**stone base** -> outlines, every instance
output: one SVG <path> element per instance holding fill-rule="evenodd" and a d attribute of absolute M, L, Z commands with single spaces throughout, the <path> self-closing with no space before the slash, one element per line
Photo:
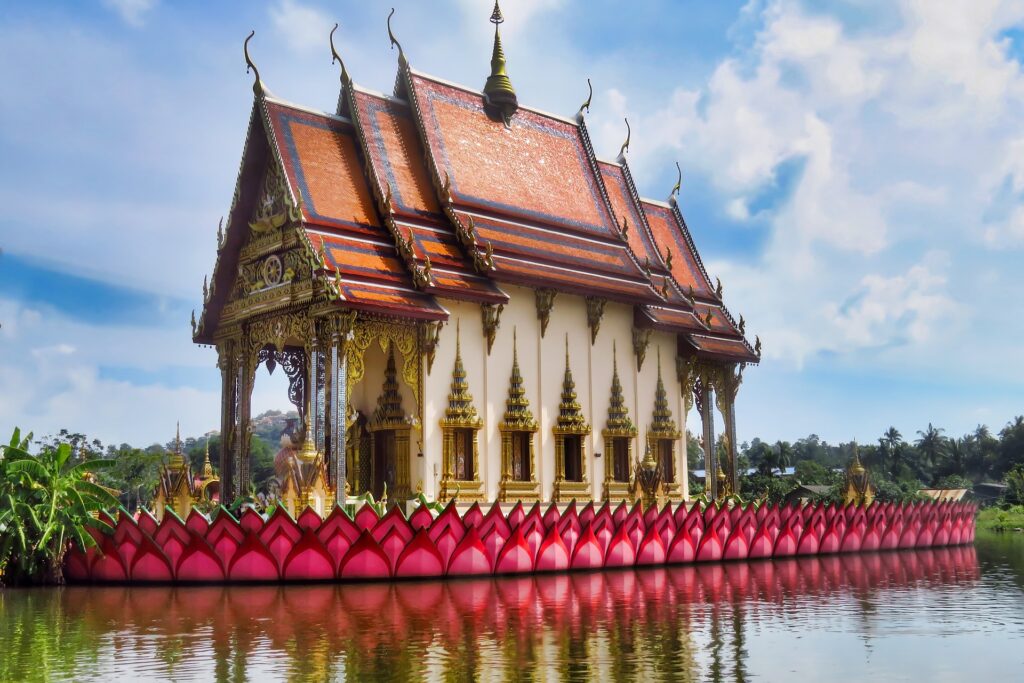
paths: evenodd
<path fill-rule="evenodd" d="M 632 502 L 632 496 L 630 490 L 630 486 L 628 482 L 622 482 L 611 480 L 605 480 L 604 485 L 603 500 L 615 503 L 623 501 Z"/>
<path fill-rule="evenodd" d="M 552 494 L 552 501 L 558 503 L 568 502 L 574 499 L 585 503 L 593 499 L 591 488 L 589 482 L 573 482 L 564 480 L 554 482 Z"/>
<path fill-rule="evenodd" d="M 441 480 L 440 494 L 437 499 L 445 503 L 457 494 L 459 502 L 478 502 L 482 503 L 486 502 L 483 482 L 478 480 L 468 481 L 451 479 L 451 480 Z"/>
<path fill-rule="evenodd" d="M 509 480 L 501 482 L 500 487 L 498 500 L 503 503 L 520 501 L 529 502 L 538 501 L 540 496 L 540 487 L 538 482 L 534 481 L 526 481 Z"/>

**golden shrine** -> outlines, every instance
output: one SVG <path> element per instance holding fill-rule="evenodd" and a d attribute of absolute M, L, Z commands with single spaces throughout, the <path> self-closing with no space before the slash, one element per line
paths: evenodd
<path fill-rule="evenodd" d="M 186 519 L 193 506 L 199 503 L 213 504 L 220 501 L 220 479 L 214 472 L 210 457 L 208 439 L 205 449 L 203 466 L 200 473 L 194 474 L 188 461 L 181 449 L 180 428 L 176 434 L 174 451 L 168 456 L 168 461 L 160 466 L 157 485 L 152 502 L 153 511 L 157 520 L 162 520 L 166 510 L 170 509 L 182 520 Z"/>
<path fill-rule="evenodd" d="M 341 68 L 337 111 L 321 113 L 271 95 L 244 45 L 247 65 L 255 74 L 253 108 L 227 223 L 217 229 L 217 258 L 192 335 L 196 343 L 216 347 L 222 381 L 220 473 L 225 501 L 250 491 L 251 396 L 257 371 L 282 366 L 289 379 L 289 397 L 299 414 L 303 468 L 281 490 L 293 504 L 330 505 L 366 491 L 401 503 L 420 490 L 429 498 L 491 501 L 596 499 L 623 500 L 633 496 L 638 453 L 651 451 L 665 495 L 674 500 L 688 498 L 686 447 L 681 427 L 693 405 L 699 410 L 708 453 L 706 490 L 715 498 L 737 490 L 735 400 L 745 366 L 760 361 L 760 342 L 747 343 L 743 318 L 737 322 L 725 307 L 721 281 L 711 282 L 680 209 L 677 183 L 665 201 L 640 198 L 627 163 L 628 137 L 614 161 L 596 156 L 585 124 L 591 98 L 571 117 L 554 116 L 520 104 L 508 72 L 500 35 L 502 12 L 495 2 L 492 64 L 483 91 L 452 84 L 414 69 L 388 21 L 388 35 L 398 55 L 396 86 L 390 95 L 356 86 L 330 36 L 332 55 Z M 716 406 L 723 417 L 725 453 L 717 457 L 713 411 Z M 601 430 L 590 426 L 605 415 Z"/>

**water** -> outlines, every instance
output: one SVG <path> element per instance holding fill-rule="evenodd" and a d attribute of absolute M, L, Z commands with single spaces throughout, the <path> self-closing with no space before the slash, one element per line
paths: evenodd
<path fill-rule="evenodd" d="M 534 577 L 389 584 L 233 587 L 119 587 L 0 591 L 0 679 L 7 680 L 435 680 L 921 681 L 1013 680 L 1024 668 L 1024 536 L 980 536 L 975 547 Z"/>

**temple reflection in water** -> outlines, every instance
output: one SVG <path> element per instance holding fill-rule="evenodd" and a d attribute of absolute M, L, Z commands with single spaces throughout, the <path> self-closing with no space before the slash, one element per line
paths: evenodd
<path fill-rule="evenodd" d="M 856 554 L 782 560 L 492 579 L 331 585 L 181 588 L 155 587 L 76 588 L 65 590 L 51 623 L 81 624 L 102 660 L 114 652 L 121 658 L 159 669 L 157 677 L 187 678 L 214 675 L 221 680 L 257 679 L 269 675 L 297 680 L 466 679 L 489 675 L 502 679 L 580 680 L 599 678 L 624 680 L 743 680 L 746 676 L 745 634 L 809 611 L 817 615 L 841 600 L 862 635 L 890 617 L 876 607 L 898 591 L 966 586 L 979 580 L 976 550 L 969 546 L 907 552 Z"/>

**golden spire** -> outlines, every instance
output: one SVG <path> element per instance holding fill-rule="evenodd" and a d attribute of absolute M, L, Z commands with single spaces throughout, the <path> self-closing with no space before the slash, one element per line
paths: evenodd
<path fill-rule="evenodd" d="M 657 362 L 658 366 L 656 390 L 655 405 L 650 432 L 657 438 L 679 438 L 679 432 L 672 416 L 667 397 L 665 386 L 662 378 L 659 347 Z"/>
<path fill-rule="evenodd" d="M 486 107 L 500 115 L 507 126 L 511 118 L 518 108 L 518 100 L 506 70 L 506 60 L 501 41 L 499 25 L 504 22 L 498 1 L 496 0 L 490 21 L 495 24 L 495 35 L 491 61 L 491 73 L 486 82 L 483 90 Z"/>
<path fill-rule="evenodd" d="M 451 387 L 448 399 L 448 405 L 443 422 L 447 425 L 453 426 L 477 428 L 482 426 L 482 422 L 473 403 L 473 398 L 469 391 L 466 373 L 461 356 L 460 327 L 459 321 L 457 321 L 456 354 L 452 377 Z"/>
<path fill-rule="evenodd" d="M 374 414 L 374 423 L 381 424 L 399 425 L 404 422 L 405 416 L 398 384 L 394 355 L 394 349 L 392 344 L 389 348 L 389 353 L 385 371 L 385 378 Z"/>
<path fill-rule="evenodd" d="M 629 416 L 621 383 L 617 369 L 617 348 L 613 340 L 613 372 L 610 402 L 606 427 L 607 431 L 636 436 L 636 428 Z"/>
<path fill-rule="evenodd" d="M 180 434 L 180 420 L 176 425 L 176 433 L 174 450 L 169 457 L 169 465 L 173 468 L 179 468 L 183 467 L 185 459 L 182 450 Z"/>
<path fill-rule="evenodd" d="M 590 432 L 590 427 L 582 413 L 581 407 L 577 399 L 577 394 L 575 390 L 575 383 L 571 371 L 569 360 L 568 334 L 566 334 L 565 342 L 566 348 L 566 363 L 557 424 L 557 428 L 574 432 Z"/>
<path fill-rule="evenodd" d="M 513 329 L 513 364 L 511 373 L 505 412 L 502 425 L 504 429 L 534 431 L 537 426 L 529 406 L 518 361 L 516 328 Z"/>
<path fill-rule="evenodd" d="M 203 467 L 203 479 L 210 479 L 213 475 L 212 463 L 210 459 L 209 446 L 209 437 L 206 438 Z"/>

